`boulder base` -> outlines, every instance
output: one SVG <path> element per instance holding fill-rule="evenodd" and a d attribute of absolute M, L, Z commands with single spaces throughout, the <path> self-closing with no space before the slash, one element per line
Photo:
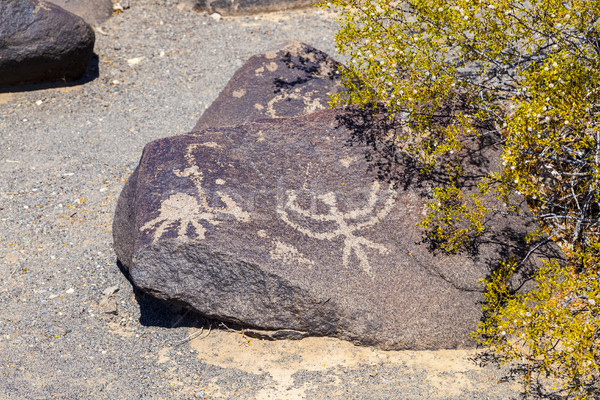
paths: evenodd
<path fill-rule="evenodd" d="M 344 109 L 321 111 L 301 117 L 257 121 L 230 128 L 220 128 L 158 140 L 146 145 L 138 167 L 119 197 L 113 227 L 116 255 L 129 270 L 134 284 L 144 291 L 166 300 L 185 303 L 206 316 L 261 329 L 295 331 L 302 335 L 328 335 L 384 349 L 423 349 L 468 347 L 474 345 L 469 336 L 481 319 L 482 284 L 477 281 L 487 276 L 501 258 L 524 251 L 525 222 L 516 218 L 496 216 L 487 224 L 489 231 L 478 243 L 477 249 L 464 254 L 450 255 L 436 252 L 424 239 L 424 232 L 416 226 L 426 211 L 424 198 L 427 185 L 403 184 L 381 175 L 372 144 L 360 139 L 356 129 L 362 121 L 348 122 L 357 116 Z M 471 149 L 482 158 L 496 157 L 492 164 L 479 163 L 470 173 L 477 174 L 481 166 L 493 168 L 499 150 L 483 147 Z"/>

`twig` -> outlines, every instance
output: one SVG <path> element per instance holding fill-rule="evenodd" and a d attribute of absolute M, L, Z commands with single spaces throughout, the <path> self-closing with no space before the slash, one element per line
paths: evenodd
<path fill-rule="evenodd" d="M 199 336 L 204 332 L 204 327 L 202 327 L 199 331 L 194 333 L 195 334 L 190 335 L 186 338 L 172 345 L 175 347 L 177 347 L 190 341 L 197 338 Z M 211 325 L 206 335 L 200 339 L 202 340 L 206 338 L 210 335 L 212 329 L 212 325 Z"/>
<path fill-rule="evenodd" d="M 191 310 L 191 308 L 188 308 L 184 314 L 176 321 L 171 325 L 171 328 L 174 328 L 178 326 L 183 320 Z"/>

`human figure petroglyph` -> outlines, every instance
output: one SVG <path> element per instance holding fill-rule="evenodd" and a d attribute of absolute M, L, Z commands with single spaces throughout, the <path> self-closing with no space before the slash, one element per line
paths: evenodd
<path fill-rule="evenodd" d="M 202 222 L 218 226 L 221 222 L 218 218 L 223 215 L 232 215 L 237 221 L 244 222 L 250 221 L 250 214 L 242 210 L 230 196 L 219 191 L 216 192 L 224 206 L 219 208 L 213 207 L 208 204 L 207 196 L 202 185 L 203 175 L 196 164 L 182 170 L 176 169 L 173 173 L 178 177 L 191 179 L 197 192 L 196 196 L 184 193 L 175 193 L 162 202 L 159 211 L 159 216 L 153 219 L 142 226 L 142 231 L 148 231 L 153 230 L 153 241 L 157 241 L 165 232 L 178 224 L 177 236 L 182 237 L 186 235 L 189 226 L 193 227 L 199 239 L 205 239 L 206 229 Z M 199 144 L 189 146 L 185 159 L 188 166 L 194 161 L 192 152 Z M 217 179 L 216 183 L 221 185 L 225 183 L 222 179 Z"/>
<path fill-rule="evenodd" d="M 316 214 L 297 205 L 297 193 L 293 190 L 286 191 L 287 200 L 283 206 L 279 205 L 277 211 L 282 220 L 288 225 L 309 237 L 320 240 L 332 240 L 340 236 L 344 238 L 344 248 L 342 254 L 342 259 L 344 267 L 348 268 L 352 254 L 354 254 L 366 272 L 370 274 L 371 268 L 365 248 L 371 248 L 384 255 L 389 251 L 385 246 L 371 241 L 361 236 L 354 235 L 357 231 L 374 226 L 383 218 L 387 216 L 395 202 L 396 194 L 391 185 L 388 190 L 388 196 L 381 210 L 374 212 L 380 190 L 380 183 L 376 181 L 371 185 L 371 191 L 366 206 L 346 213 L 341 212 L 338 208 L 336 195 L 333 191 L 316 197 L 330 209 L 328 214 Z M 294 212 L 310 221 L 326 223 L 333 223 L 337 226 L 332 230 L 321 232 L 317 232 L 292 221 L 288 211 Z"/>

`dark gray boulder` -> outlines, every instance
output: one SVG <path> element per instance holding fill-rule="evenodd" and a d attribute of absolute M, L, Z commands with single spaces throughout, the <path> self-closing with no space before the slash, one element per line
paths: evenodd
<path fill-rule="evenodd" d="M 282 48 L 251 57 L 243 66 L 239 68 L 218 97 L 202 115 L 193 130 L 197 131 L 210 127 L 234 126 L 245 122 L 263 118 L 275 118 L 296 116 L 327 108 L 331 95 L 343 89 L 337 70 L 342 66 L 328 55 L 306 44 L 294 41 L 290 41 Z"/>
<path fill-rule="evenodd" d="M 187 0 L 187 3 L 191 5 L 195 11 L 205 11 L 209 13 L 217 12 L 223 15 L 246 15 L 267 12 L 281 11 L 299 8 L 309 7 L 315 2 L 311 0 Z"/>
<path fill-rule="evenodd" d="M 74 80 L 82 76 L 92 55 L 95 39 L 93 29 L 81 18 L 51 3 L 40 0 L 1 0 L 0 8 L 0 86 L 43 81 Z"/>
<path fill-rule="evenodd" d="M 488 230 L 468 252 L 450 255 L 436 251 L 417 224 L 424 215 L 428 183 L 415 180 L 408 166 L 392 175 L 386 166 L 387 152 L 370 138 L 369 115 L 355 109 L 322 110 L 302 117 L 265 120 L 157 140 L 146 146 L 138 166 L 123 190 L 117 204 L 113 228 L 115 251 L 138 288 L 159 298 L 188 305 L 206 316 L 261 329 L 295 331 L 300 335 L 327 335 L 385 349 L 422 349 L 468 347 L 474 345 L 469 336 L 481 318 L 482 285 L 478 280 L 487 276 L 499 261 L 512 253 L 522 258 L 526 252 L 524 237 L 528 221 L 499 214 L 487 223 Z M 474 143 L 463 157 L 472 157 L 465 179 L 479 180 L 482 171 L 497 168 L 499 150 L 484 143 Z M 530 256 L 523 266 L 534 267 L 536 258 Z"/>
<path fill-rule="evenodd" d="M 51 0 L 51 2 L 74 14 L 79 16 L 85 20 L 89 25 L 98 25 L 108 20 L 113 15 L 113 4 L 112 0 Z"/>

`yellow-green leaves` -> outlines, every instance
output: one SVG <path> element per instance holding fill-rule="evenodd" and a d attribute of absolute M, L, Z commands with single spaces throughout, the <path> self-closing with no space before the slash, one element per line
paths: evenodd
<path fill-rule="evenodd" d="M 508 289 L 507 282 L 514 271 L 515 261 L 503 263 L 487 282 L 486 301 L 484 310 L 490 317 L 486 322 L 481 324 L 474 336 L 484 345 L 491 346 L 507 361 L 517 360 L 529 364 L 532 371 L 549 377 L 572 394 L 575 399 L 585 399 L 597 391 L 599 360 L 598 355 L 599 347 L 598 334 L 600 330 L 600 311 L 599 304 L 600 286 L 598 273 L 590 270 L 583 272 L 577 272 L 554 261 L 548 261 L 536 276 L 536 289 L 525 294 L 515 295 Z"/>
<path fill-rule="evenodd" d="M 340 29 L 336 37 L 338 50 L 351 60 L 341 75 L 349 91 L 333 98 L 333 104 L 361 104 L 403 119 L 409 129 L 397 151 L 421 162 L 421 172 L 448 170 L 448 185 L 435 189 L 422 226 L 428 230 L 430 238 L 446 251 L 456 251 L 482 233 L 487 210 L 478 195 L 466 196 L 460 189 L 461 163 L 460 152 L 466 142 L 484 134 L 503 146 L 502 167 L 484 181 L 486 191 L 494 193 L 507 205 L 501 212 L 518 213 L 522 211 L 510 199 L 526 197 L 530 212 L 538 217 L 542 231 L 562 247 L 567 260 L 562 264 L 550 259 L 537 276 L 537 286 L 525 295 L 515 295 L 507 283 L 521 259 L 502 260 L 487 282 L 486 320 L 477 332 L 480 342 L 494 347 L 507 360 L 523 360 L 533 369 L 558 378 L 571 393 L 583 398 L 598 389 L 593 379 L 600 381 L 598 347 L 600 343 L 598 264 L 600 249 L 600 0 L 331 0 L 330 6 L 340 11 Z"/>

